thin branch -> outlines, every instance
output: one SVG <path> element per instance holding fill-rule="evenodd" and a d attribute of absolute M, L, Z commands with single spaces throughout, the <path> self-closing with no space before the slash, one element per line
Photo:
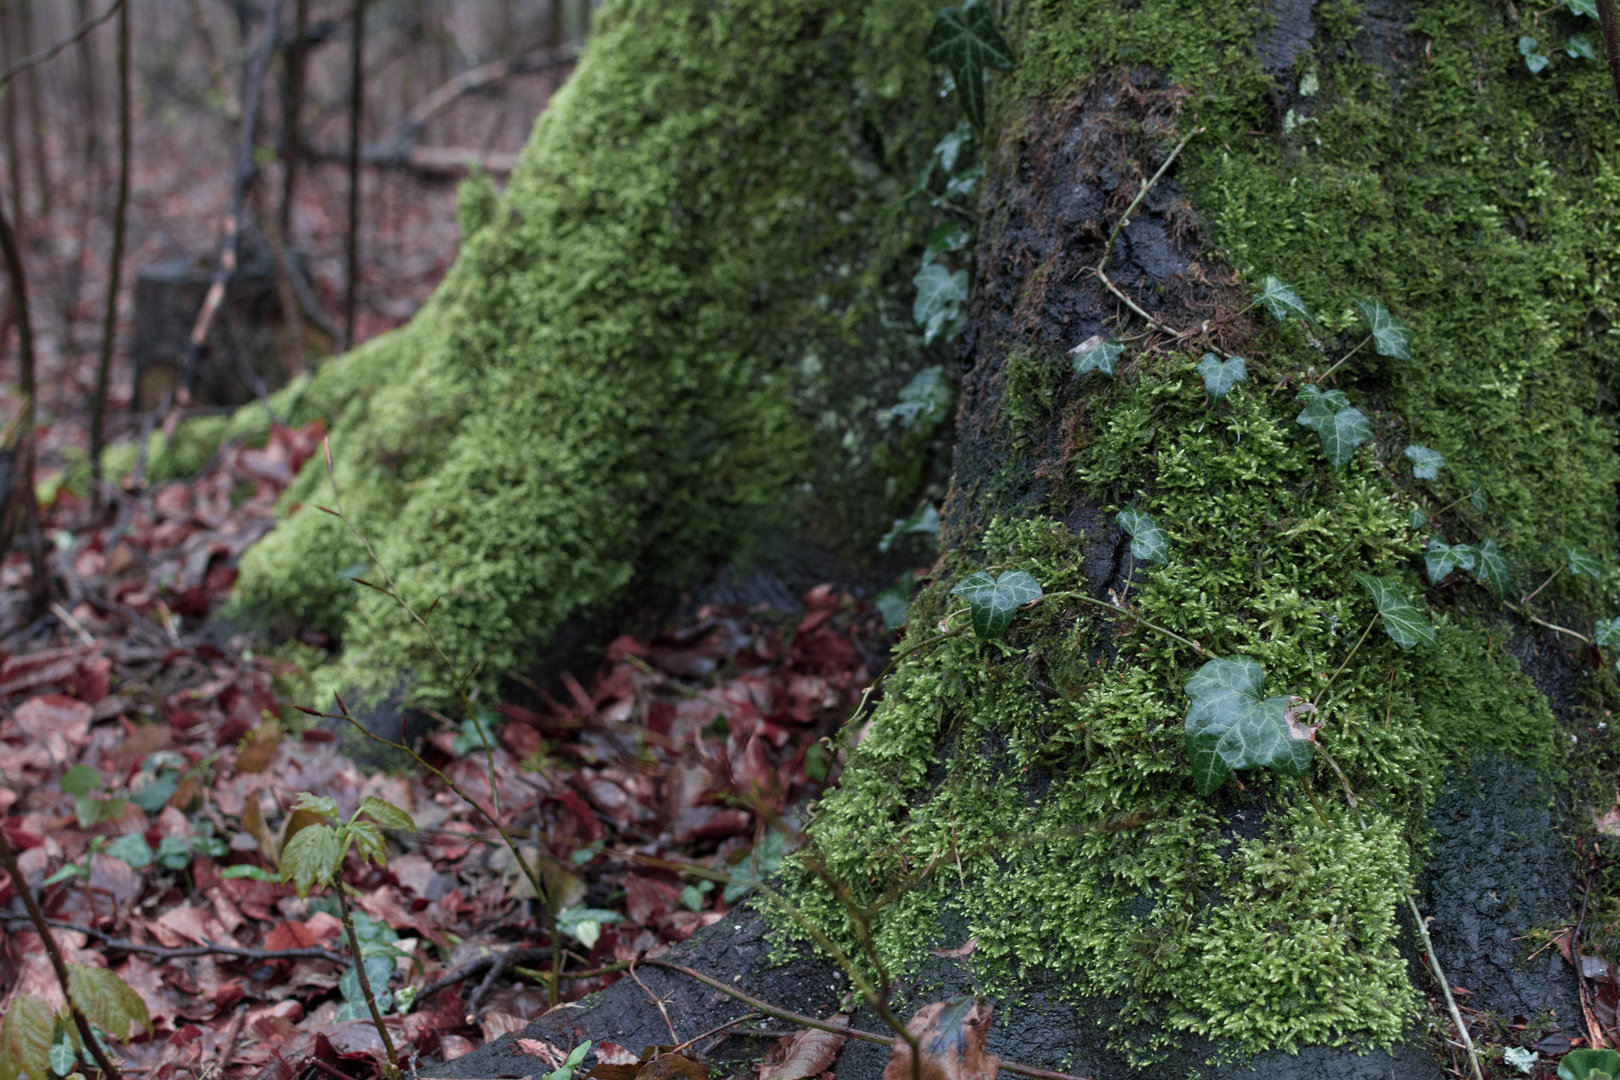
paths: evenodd
<path fill-rule="evenodd" d="M 350 100 L 350 145 L 348 151 L 348 185 L 346 255 L 346 278 L 344 300 L 344 350 L 355 345 L 357 290 L 360 273 L 358 247 L 361 134 L 364 82 L 363 57 L 365 0 L 355 0 L 352 22 Z"/>
<path fill-rule="evenodd" d="M 126 952 L 145 954 L 163 960 L 177 959 L 207 955 L 222 955 L 261 962 L 281 960 L 320 959 L 347 966 L 352 962 L 347 956 L 319 947 L 297 948 L 278 950 L 263 950 L 211 943 L 197 946 L 173 948 L 144 944 L 118 938 L 98 929 L 61 920 L 47 919 L 47 925 L 82 932 L 95 938 L 106 948 Z"/>
<path fill-rule="evenodd" d="M 91 406 L 89 450 L 92 481 L 91 490 L 92 507 L 99 508 L 101 498 L 102 458 L 105 436 L 105 411 L 109 387 L 112 354 L 117 325 L 117 311 L 126 234 L 126 220 L 130 186 L 132 117 L 130 47 L 128 11 L 123 0 L 115 0 L 114 7 L 120 11 L 117 36 L 117 68 L 119 84 L 119 174 L 114 217 L 113 245 L 110 262 L 110 272 L 95 386 Z"/>
<path fill-rule="evenodd" d="M 4 213 L 0 210 L 0 249 L 10 281 L 13 313 L 17 322 L 19 351 L 19 389 L 24 400 L 17 422 L 16 462 L 12 496 L 20 502 L 26 528 L 30 565 L 30 608 L 33 618 L 43 615 L 52 599 L 51 578 L 45 551 L 34 484 L 36 369 L 32 323 L 26 276 L 15 229 Z M 13 192 L 21 192 L 18 177 L 13 175 Z"/>
<path fill-rule="evenodd" d="M 1503 605 L 1529 621 L 1543 627 L 1572 637 L 1588 645 L 1596 644 L 1593 639 L 1576 631 L 1541 619 L 1531 614 L 1520 606 L 1504 600 Z"/>
<path fill-rule="evenodd" d="M 1519 603 L 1526 606 L 1557 577 L 1564 570 L 1564 566 L 1558 566 L 1553 572 L 1545 581 L 1530 593 L 1522 598 Z"/>
<path fill-rule="evenodd" d="M 1315 385 L 1320 386 L 1328 377 L 1363 347 L 1374 339 L 1370 334 L 1369 336 L 1353 348 L 1318 377 Z"/>
<path fill-rule="evenodd" d="M 397 1063 L 397 1052 L 389 1032 L 376 1003 L 360 943 L 353 923 L 351 910 L 347 899 L 345 884 L 339 876 L 334 889 L 338 897 L 342 921 L 353 957 L 353 964 L 359 986 L 375 1027 L 381 1038 L 386 1054 L 382 1067 L 383 1074 L 391 1080 L 399 1080 L 400 1072 Z"/>
<path fill-rule="evenodd" d="M 1129 223 L 1131 217 L 1146 196 L 1160 180 L 1183 149 L 1193 137 L 1206 130 L 1200 126 L 1179 142 L 1152 177 L 1143 183 L 1138 193 L 1109 233 L 1100 259 L 1094 271 L 1105 287 L 1133 312 L 1148 323 L 1151 328 L 1170 334 L 1178 338 L 1189 336 L 1193 331 L 1179 332 L 1159 322 L 1140 307 L 1128 296 L 1113 284 L 1106 274 L 1106 266 L 1118 235 Z"/>
<path fill-rule="evenodd" d="M 92 31 L 107 21 L 123 7 L 125 0 L 114 0 L 108 9 L 102 14 L 84 23 L 71 35 L 45 50 L 24 59 L 7 69 L 0 77 L 0 88 L 4 87 L 15 76 L 28 69 L 49 61 L 66 49 L 84 38 Z"/>
<path fill-rule="evenodd" d="M 119 1073 L 92 1032 L 87 1020 L 74 1000 L 70 988 L 70 976 L 58 945 L 49 929 L 48 922 L 25 876 L 20 869 L 16 855 L 4 831 L 0 828 L 0 860 L 11 881 L 14 891 L 23 901 L 29 917 L 41 939 L 71 1014 L 82 1044 L 89 1048 L 102 1074 L 103 1080 L 119 1080 Z"/>

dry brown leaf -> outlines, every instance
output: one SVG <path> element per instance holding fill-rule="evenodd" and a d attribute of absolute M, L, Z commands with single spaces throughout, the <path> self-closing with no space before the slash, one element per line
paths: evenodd
<path fill-rule="evenodd" d="M 631 1065 L 638 1064 L 640 1059 L 638 1055 L 626 1048 L 610 1041 L 602 1041 L 595 1047 L 595 1052 L 598 1063 L 605 1065 Z"/>
<path fill-rule="evenodd" d="M 918 1041 L 921 1057 L 920 1080 L 995 1080 L 999 1066 L 999 1058 L 985 1051 L 986 1038 L 993 1019 L 993 1007 L 983 999 L 962 995 L 946 1001 L 931 1004 L 918 1011 L 907 1024 L 907 1029 Z M 891 1045 L 891 1053 L 882 1080 L 909 1080 L 913 1077 L 911 1048 L 905 1039 L 896 1038 Z"/>
<path fill-rule="evenodd" d="M 480 1028 L 486 1042 L 491 1042 L 505 1034 L 520 1030 L 528 1023 L 522 1018 L 513 1014 L 499 1011 L 488 1011 L 480 1014 L 479 1019 Z"/>
<path fill-rule="evenodd" d="M 779 1064 L 766 1065 L 761 1068 L 758 1080 L 802 1080 L 807 1077 L 814 1077 L 829 1069 L 846 1041 L 846 1036 L 817 1029 L 805 1029 L 794 1035 L 788 1043 L 785 1056 Z M 848 1023 L 848 1018 L 842 1014 L 828 1017 L 828 1022 L 836 1025 Z"/>

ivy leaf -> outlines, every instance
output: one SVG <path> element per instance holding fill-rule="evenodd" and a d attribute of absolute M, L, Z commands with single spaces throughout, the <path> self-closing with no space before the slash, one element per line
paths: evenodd
<path fill-rule="evenodd" d="M 961 318 L 961 309 L 968 297 L 968 273 L 964 268 L 953 272 L 937 262 L 929 262 L 922 267 L 913 279 L 913 284 L 918 290 L 913 309 L 914 321 L 925 329 L 925 344 L 931 343 Z"/>
<path fill-rule="evenodd" d="M 1296 418 L 1298 424 L 1311 428 L 1317 432 L 1330 464 L 1335 471 L 1341 470 L 1354 454 L 1355 448 L 1372 438 L 1370 423 L 1360 411 L 1349 405 L 1343 393 L 1336 390 L 1318 394 Z"/>
<path fill-rule="evenodd" d="M 61 1077 L 67 1077 L 75 1071 L 79 1056 L 78 1051 L 71 1040 L 65 1036 L 52 1046 L 49 1054 L 50 1070 Z"/>
<path fill-rule="evenodd" d="M 1246 361 L 1241 357 L 1233 357 L 1225 363 L 1212 353 L 1206 353 L 1196 368 L 1197 373 L 1203 376 L 1207 395 L 1215 399 L 1224 398 L 1236 384 L 1247 380 Z"/>
<path fill-rule="evenodd" d="M 144 999 L 117 974 L 106 968 L 68 964 L 70 996 L 89 1022 L 120 1041 L 128 1040 L 131 1022 L 136 1023 L 150 1035 L 154 1030 Z"/>
<path fill-rule="evenodd" d="M 621 922 L 624 917 L 612 910 L 588 908 L 576 906 L 567 908 L 557 913 L 556 918 L 557 928 L 575 938 L 589 950 L 598 941 L 603 924 Z"/>
<path fill-rule="evenodd" d="M 1418 644 L 1432 649 L 1438 644 L 1434 628 L 1409 601 L 1405 594 L 1395 582 L 1355 571 L 1352 576 L 1371 594 L 1387 635 L 1404 651 Z"/>
<path fill-rule="evenodd" d="M 1168 564 L 1169 552 L 1167 538 L 1152 516 L 1140 511 L 1128 509 L 1118 513 L 1116 520 L 1120 528 L 1132 537 L 1131 553 L 1134 559 Z"/>
<path fill-rule="evenodd" d="M 1596 60 L 1597 56 L 1596 50 L 1591 40 L 1584 34 L 1573 34 L 1565 43 L 1564 50 L 1568 56 L 1574 59 Z"/>
<path fill-rule="evenodd" d="M 1595 19 L 1599 18 L 1595 0 L 1564 0 L 1564 5 L 1573 15 L 1584 16 Z"/>
<path fill-rule="evenodd" d="M 1537 38 L 1528 35 L 1519 37 L 1518 50 L 1524 58 L 1528 70 L 1533 74 L 1538 73 L 1547 67 L 1550 62 L 1549 57 L 1539 51 Z"/>
<path fill-rule="evenodd" d="M 1439 584 L 1453 569 L 1460 568 L 1470 570 L 1474 569 L 1477 553 L 1473 547 L 1463 544 L 1449 546 L 1436 538 L 1431 538 L 1424 556 L 1429 581 L 1433 584 Z"/>
<path fill-rule="evenodd" d="M 1437 480 L 1439 469 L 1445 465 L 1445 459 L 1440 453 L 1427 447 L 1419 445 L 1410 445 L 1403 453 L 1413 464 L 1413 476 L 1418 479 Z"/>
<path fill-rule="evenodd" d="M 1125 352 L 1123 345 L 1105 338 L 1099 334 L 1087 339 L 1070 351 L 1070 355 L 1073 359 L 1073 369 L 1075 374 L 1080 375 L 1096 369 L 1112 377 L 1115 373 L 1116 360 Z"/>
<path fill-rule="evenodd" d="M 408 813 L 383 799 L 373 796 L 366 796 L 360 801 L 359 812 L 368 815 L 384 828 L 417 831 L 414 821 Z"/>
<path fill-rule="evenodd" d="M 1425 528 L 1429 522 L 1427 516 L 1418 508 L 1414 506 L 1409 510 L 1408 519 L 1408 527 L 1414 530 L 1419 530 Z"/>
<path fill-rule="evenodd" d="M 152 864 L 154 857 L 152 850 L 147 844 L 142 833 L 130 833 L 118 837 L 107 844 L 103 849 L 104 854 L 124 861 L 133 868 L 139 869 Z"/>
<path fill-rule="evenodd" d="M 1477 547 L 1478 567 L 1476 574 L 1480 581 L 1488 585 L 1500 599 L 1507 595 L 1510 582 L 1507 564 L 1501 550 L 1493 540 L 1486 539 Z"/>
<path fill-rule="evenodd" d="M 1595 640 L 1599 646 L 1610 645 L 1620 645 L 1620 618 L 1606 619 L 1596 619 Z"/>
<path fill-rule="evenodd" d="M 292 809 L 296 811 L 306 811 L 336 821 L 340 816 L 340 810 L 336 801 L 328 797 L 317 796 L 311 793 L 305 792 L 300 794 Z"/>
<path fill-rule="evenodd" d="M 969 603 L 975 635 L 984 640 L 999 638 L 1006 632 L 1018 608 L 1039 598 L 1042 594 L 1041 585 L 1025 571 L 1008 571 L 995 578 L 980 570 L 970 575 L 952 590 L 952 595 L 962 595 Z"/>
<path fill-rule="evenodd" d="M 1488 512 L 1489 500 L 1486 490 L 1482 484 L 1476 483 L 1470 492 L 1469 500 L 1476 510 L 1482 514 Z"/>
<path fill-rule="evenodd" d="M 33 1080 L 46 1080 L 56 1017 L 38 996 L 19 994 L 14 996 L 3 1020 L 0 1024 L 0 1080 L 16 1080 L 20 1071 Z"/>
<path fill-rule="evenodd" d="M 1315 385 L 1310 383 L 1304 383 L 1295 398 L 1295 402 L 1303 402 L 1309 405 L 1322 402 L 1336 409 L 1344 408 L 1349 406 L 1349 399 L 1343 391 L 1335 389 L 1324 392 Z"/>
<path fill-rule="evenodd" d="M 911 428 L 920 422 L 930 429 L 946 417 L 954 394 L 940 364 L 920 370 L 898 393 L 897 403 L 890 409 L 891 414 L 900 419 L 904 427 Z"/>
<path fill-rule="evenodd" d="M 1256 295 L 1255 301 L 1263 306 L 1279 321 L 1285 321 L 1293 315 L 1303 319 L 1309 319 L 1309 313 L 1302 300 L 1292 288 L 1274 276 L 1268 275 L 1263 279 L 1261 291 Z"/>
<path fill-rule="evenodd" d="M 950 70 L 964 115 L 975 129 L 983 130 L 985 123 L 985 97 L 983 73 L 985 68 L 1008 69 L 1015 65 L 1012 51 L 996 27 L 993 13 L 986 4 L 967 3 L 960 11 L 947 7 L 937 13 L 926 47 L 928 60 L 942 64 Z"/>
<path fill-rule="evenodd" d="M 1568 568 L 1572 574 L 1585 574 L 1601 582 L 1603 575 L 1603 568 L 1600 562 L 1588 551 L 1582 547 L 1571 545 L 1562 545 L 1568 561 Z"/>
<path fill-rule="evenodd" d="M 1311 762 L 1312 740 L 1297 733 L 1310 730 L 1294 723 L 1289 711 L 1294 699 L 1284 696 L 1261 699 L 1265 673 L 1258 662 L 1245 658 L 1236 660 L 1218 659 L 1207 662 L 1186 682 L 1185 691 L 1192 700 L 1185 721 L 1185 739 L 1198 793 L 1206 796 L 1218 788 L 1236 769 L 1264 766 L 1286 775 L 1302 775 Z"/>
<path fill-rule="evenodd" d="M 1375 348 L 1379 355 L 1408 361 L 1412 359 L 1409 347 L 1415 333 L 1393 316 L 1378 298 L 1367 298 L 1357 302 L 1358 306 L 1366 318 L 1370 326 Z"/>
<path fill-rule="evenodd" d="M 340 867 L 343 855 L 337 831 L 327 825 L 309 825 L 297 832 L 282 853 L 280 866 L 281 880 L 293 882 L 300 897 L 306 896 L 313 887 L 331 883 Z"/>

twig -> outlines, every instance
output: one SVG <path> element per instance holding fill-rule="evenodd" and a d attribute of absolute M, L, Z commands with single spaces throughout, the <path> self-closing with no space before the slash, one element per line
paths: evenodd
<path fill-rule="evenodd" d="M 750 1012 L 713 1028 L 685 1042 L 674 1046 L 668 1053 L 678 1053 L 706 1038 L 726 1032 L 737 1025 L 752 1020 L 761 1019 L 763 1014 L 756 1012 Z"/>
<path fill-rule="evenodd" d="M 1581 910 L 1574 930 L 1571 937 L 1571 953 L 1576 970 L 1579 998 L 1588 1030 L 1589 1041 L 1594 1049 L 1605 1049 L 1606 1040 L 1601 1026 L 1596 1020 L 1589 1006 L 1586 990 L 1586 979 L 1583 968 L 1581 949 L 1581 930 L 1583 926 L 1590 893 L 1590 874 L 1583 878 L 1583 896 Z"/>
<path fill-rule="evenodd" d="M 684 965 L 658 959 L 644 958 L 639 963 L 662 968 L 680 973 L 746 1004 L 761 1014 L 804 1027 L 820 1030 L 887 1047 L 893 1044 L 893 1037 L 860 1030 L 845 1024 L 835 1024 L 802 1014 L 779 1008 Z M 999 1063 L 1002 1071 L 1043 1080 L 1091 1080 L 1069 1074 L 1023 1065 L 1003 1059 Z"/>
<path fill-rule="evenodd" d="M 400 1072 L 397 1063 L 397 1052 L 377 1005 L 366 968 L 363 952 L 355 929 L 344 883 L 340 878 L 336 881 L 334 890 L 338 897 L 342 921 L 353 957 L 353 965 L 364 1000 L 383 1043 L 386 1055 L 382 1065 L 382 1071 L 389 1080 L 399 1080 Z"/>
<path fill-rule="evenodd" d="M 360 144 L 364 83 L 363 57 L 365 0 L 355 0 L 352 18 L 350 101 L 350 142 L 347 165 L 348 179 L 346 251 L 346 275 L 344 301 L 344 329 L 343 350 L 351 349 L 355 345 L 357 290 L 360 273 L 358 247 L 360 164 L 361 148 Z"/>
<path fill-rule="evenodd" d="M 1117 236 L 1129 223 L 1130 218 L 1146 196 L 1163 176 L 1182 150 L 1192 138 L 1206 130 L 1200 126 L 1179 142 L 1152 177 L 1142 184 L 1141 188 L 1108 235 L 1102 255 L 1094 271 L 1105 287 L 1127 306 L 1130 310 L 1148 323 L 1151 328 L 1169 333 L 1178 338 L 1190 335 L 1193 331 L 1179 332 L 1159 322 L 1141 308 L 1128 296 L 1113 284 L 1106 274 L 1106 265 L 1110 257 Z"/>
<path fill-rule="evenodd" d="M 1320 704 L 1323 697 L 1346 668 L 1351 660 L 1364 642 L 1380 615 L 1375 613 L 1358 639 L 1355 645 L 1345 659 L 1323 687 L 1312 702 L 1313 706 Z"/>
<path fill-rule="evenodd" d="M 628 972 L 630 976 L 651 1000 L 658 1009 L 664 1020 L 671 1036 L 671 1042 L 678 1044 L 680 1041 L 669 1016 L 663 1000 L 652 993 L 641 980 L 635 971 L 634 962 L 629 965 Z"/>
<path fill-rule="evenodd" d="M 530 962 L 550 959 L 554 951 L 551 947 L 535 948 L 509 949 L 493 955 L 487 973 L 467 1000 L 467 1011 L 469 1015 L 476 1014 L 483 1001 L 506 973 L 522 961 Z"/>
<path fill-rule="evenodd" d="M 70 976 L 58 945 L 50 931 L 47 920 L 18 864 L 16 855 L 4 831 L 0 828 L 0 859 L 11 881 L 14 891 L 22 899 L 29 917 L 41 939 L 71 1014 L 82 1044 L 89 1048 L 102 1074 L 103 1080 L 119 1080 L 119 1073 L 92 1032 L 88 1022 L 73 998 L 70 988 Z"/>
<path fill-rule="evenodd" d="M 264 37 L 250 55 L 244 85 L 244 97 L 238 144 L 233 161 L 234 182 L 222 226 L 223 236 L 216 268 L 188 341 L 174 405 L 182 407 L 189 404 L 190 389 L 202 348 L 209 334 L 214 319 L 224 300 L 226 288 L 236 268 L 238 237 L 247 188 L 258 169 L 253 154 L 264 73 L 275 51 L 282 0 L 269 0 L 264 19 Z M 166 433 L 172 433 L 170 423 L 165 422 Z M 170 420 L 177 419 L 171 411 Z"/>
<path fill-rule="evenodd" d="M 110 259 L 110 275 L 105 307 L 95 386 L 92 397 L 89 448 L 92 483 L 92 507 L 98 509 L 101 504 L 102 455 L 105 438 L 105 411 L 110 379 L 112 354 L 117 325 L 117 309 L 125 244 L 131 161 L 132 106 L 129 22 L 124 0 L 114 0 L 114 7 L 120 11 L 117 38 L 117 68 L 119 84 L 119 174 L 114 216 L 113 243 Z"/>
<path fill-rule="evenodd" d="M 347 956 L 319 947 L 295 948 L 280 950 L 263 950 L 216 944 L 171 948 L 144 944 L 118 938 L 98 929 L 61 920 L 47 919 L 47 925 L 76 930 L 96 938 L 108 949 L 150 955 L 163 960 L 209 955 L 227 955 L 235 958 L 262 962 L 289 959 L 320 959 L 346 966 L 352 963 Z"/>
<path fill-rule="evenodd" d="M 80 622 L 58 602 L 52 601 L 50 605 L 50 610 L 62 624 L 76 635 L 85 646 L 95 646 L 96 640 Z"/>
<path fill-rule="evenodd" d="M 196 1080 L 208 1080 L 216 1074 L 222 1074 L 229 1066 L 248 1011 L 248 1005 L 244 1003 L 237 1008 L 227 1032 L 226 1039 L 218 1057 L 198 1076 Z"/>
<path fill-rule="evenodd" d="M 1563 571 L 1564 567 L 1559 565 L 1545 581 L 1530 593 L 1521 598 L 1520 605 L 1527 605 L 1557 577 Z"/>
<path fill-rule="evenodd" d="M 1432 971 L 1439 983 L 1451 1017 L 1466 1050 L 1475 1080 L 1484 1080 L 1480 1062 L 1470 1034 L 1458 1008 L 1447 979 L 1436 954 L 1425 921 L 1412 896 L 1408 894 L 1406 898 L 1410 912 L 1414 918 L 1425 947 L 1425 951 Z"/>
<path fill-rule="evenodd" d="M 548 947 L 533 948 L 515 948 L 478 957 L 446 972 L 418 992 L 418 998 L 424 1000 L 445 989 L 495 967 L 502 971 L 516 967 L 528 961 L 549 959 L 552 950 Z M 468 1011 L 473 1012 L 485 992 L 482 984 L 468 1003 Z"/>
<path fill-rule="evenodd" d="M 67 48 L 81 40 L 97 27 L 104 23 L 123 7 L 124 0 L 115 0 L 104 13 L 84 23 L 71 35 L 45 50 L 24 59 L 13 65 L 0 76 L 0 88 L 4 87 L 15 76 L 28 69 L 48 61 Z"/>
<path fill-rule="evenodd" d="M 1578 632 L 1541 619 L 1531 614 L 1520 606 L 1503 600 L 1503 606 L 1513 611 L 1529 621 L 1543 627 L 1572 637 L 1588 645 L 1594 644 L 1593 639 Z"/>
<path fill-rule="evenodd" d="M 1316 379 L 1316 385 L 1320 386 L 1328 377 L 1363 347 L 1374 339 L 1370 334 L 1368 337 L 1358 344 L 1332 365 Z"/>
<path fill-rule="evenodd" d="M 1617 96 L 1620 96 L 1620 18 L 1617 14 L 1614 0 L 1597 0 L 1596 4 L 1599 15 L 1601 32 L 1604 39 L 1607 58 Z"/>

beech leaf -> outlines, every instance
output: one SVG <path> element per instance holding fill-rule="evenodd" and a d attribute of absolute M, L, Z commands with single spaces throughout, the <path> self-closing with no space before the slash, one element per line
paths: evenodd
<path fill-rule="evenodd" d="M 988 1001 L 968 994 L 924 1006 L 907 1022 L 906 1029 L 918 1043 L 921 1060 L 913 1064 L 911 1047 L 905 1039 L 896 1037 L 891 1044 L 890 1055 L 881 1080 L 909 1080 L 918 1073 L 927 1080 L 995 1080 L 999 1069 L 999 1058 L 986 1050 L 987 1036 L 993 1021 L 993 1007 Z"/>
<path fill-rule="evenodd" d="M 1246 361 L 1241 357 L 1233 357 L 1224 362 L 1212 353 L 1206 353 L 1195 369 L 1204 378 L 1205 388 L 1210 397 L 1216 399 L 1224 398 L 1236 384 L 1247 380 Z"/>
<path fill-rule="evenodd" d="M 1497 544 L 1492 540 L 1486 539 L 1477 548 L 1477 565 L 1476 575 L 1482 583 L 1486 584 L 1501 598 L 1506 596 L 1510 585 L 1510 580 L 1506 560 Z"/>
<path fill-rule="evenodd" d="M 106 968 L 68 964 L 69 988 L 72 999 L 89 1022 L 119 1041 L 127 1041 L 131 1022 L 137 1024 L 150 1035 L 154 1031 L 144 999 L 117 974 Z"/>
<path fill-rule="evenodd" d="M 1018 608 L 1039 598 L 1042 594 L 1041 585 L 1025 571 L 1008 571 L 995 578 L 980 570 L 970 575 L 952 590 L 952 594 L 963 596 L 969 604 L 974 632 L 982 640 L 998 639 L 1006 632 Z"/>
<path fill-rule="evenodd" d="M 1261 697 L 1265 677 L 1263 667 L 1251 658 L 1217 659 L 1207 662 L 1185 683 L 1185 691 L 1192 701 L 1185 719 L 1185 741 L 1198 792 L 1206 796 L 1218 788 L 1238 769 L 1264 766 L 1286 775 L 1302 775 L 1311 762 L 1313 739 L 1295 734 L 1306 729 L 1288 712 L 1297 702 L 1289 696 Z"/>
<path fill-rule="evenodd" d="M 47 1080 L 56 1017 L 38 996 L 17 994 L 12 999 L 0 1028 L 0 1080 L 16 1080 L 20 1071 L 33 1080 Z"/>
<path fill-rule="evenodd" d="M 1437 451 L 1421 445 L 1410 445 L 1404 452 L 1404 456 L 1412 462 L 1413 476 L 1418 479 L 1437 480 L 1439 469 L 1445 465 L 1445 458 Z"/>
<path fill-rule="evenodd" d="M 1470 570 L 1474 569 L 1477 553 L 1471 545 L 1461 544 L 1448 546 L 1436 538 L 1431 538 L 1424 555 L 1427 574 L 1431 584 L 1437 584 L 1446 578 L 1454 568 Z"/>
<path fill-rule="evenodd" d="M 1289 317 L 1309 318 L 1308 310 L 1299 296 L 1292 288 L 1274 276 L 1268 274 L 1263 280 L 1260 292 L 1256 294 L 1255 301 L 1263 306 L 1279 321 L 1286 321 Z"/>
<path fill-rule="evenodd" d="M 1582 547 L 1571 545 L 1563 545 L 1568 562 L 1568 568 L 1572 574 L 1585 574 L 1601 582 L 1603 575 L 1603 568 L 1600 562 L 1588 551 Z"/>
<path fill-rule="evenodd" d="M 778 1064 L 762 1066 L 757 1080 L 802 1080 L 809 1077 L 817 1077 L 831 1068 L 846 1040 L 846 1036 L 816 1029 L 803 1029 L 793 1036 L 786 1048 L 783 1060 Z M 847 1024 L 849 1017 L 839 1014 L 828 1018 L 828 1022 L 835 1025 Z"/>
<path fill-rule="evenodd" d="M 1100 371 L 1110 376 L 1114 376 L 1117 359 L 1124 353 L 1124 346 L 1099 334 L 1087 339 L 1070 351 L 1070 355 L 1073 359 L 1073 369 L 1076 375 L 1095 370 Z"/>
<path fill-rule="evenodd" d="M 300 830 L 292 839 L 282 853 L 280 866 L 281 880 L 292 882 L 300 897 L 306 896 L 314 887 L 331 883 L 341 865 L 343 854 L 336 831 L 327 825 L 309 825 Z"/>
<path fill-rule="evenodd" d="M 1352 576 L 1371 594 L 1387 635 L 1404 651 L 1418 644 L 1434 649 L 1438 643 L 1433 625 L 1411 604 L 1406 595 L 1395 582 L 1356 571 Z"/>
<path fill-rule="evenodd" d="M 1168 563 L 1169 552 L 1167 538 L 1152 516 L 1140 511 L 1129 509 L 1119 512 L 1116 519 L 1120 528 L 1133 538 L 1130 547 L 1133 558 L 1144 561 Z"/>
<path fill-rule="evenodd" d="M 1415 333 L 1392 315 L 1381 301 L 1376 298 L 1366 298 L 1357 303 L 1369 323 L 1376 351 L 1383 356 L 1411 361 L 1410 345 Z"/>

